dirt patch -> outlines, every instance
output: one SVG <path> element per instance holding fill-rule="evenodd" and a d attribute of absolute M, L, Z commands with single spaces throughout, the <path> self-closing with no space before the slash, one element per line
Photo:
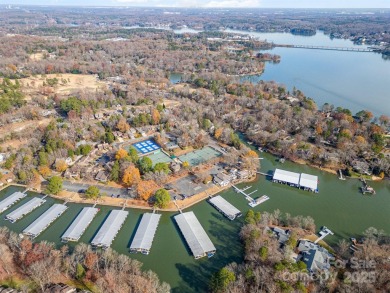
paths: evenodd
<path fill-rule="evenodd" d="M 20 82 L 22 86 L 22 89 L 26 96 L 26 100 L 28 100 L 35 96 L 46 96 L 56 94 L 60 96 L 66 96 L 74 92 L 82 90 L 85 91 L 95 91 L 99 89 L 105 90 L 107 87 L 106 83 L 99 81 L 96 75 L 68 74 L 48 74 L 43 76 L 39 75 L 21 79 Z M 58 79 L 58 83 L 53 86 L 48 86 L 46 81 L 54 78 Z"/>
<path fill-rule="evenodd" d="M 35 61 L 39 61 L 43 59 L 44 55 L 41 51 L 40 53 L 36 53 L 32 54 L 29 56 L 30 60 Z"/>
<path fill-rule="evenodd" d="M 47 126 L 51 120 L 51 118 L 45 118 L 38 121 L 34 120 L 29 120 L 21 122 L 18 122 L 6 125 L 7 126 L 0 127 L 0 138 L 4 138 L 12 132 L 20 132 L 25 130 L 29 128 L 34 129 L 35 129 L 40 126 Z"/>

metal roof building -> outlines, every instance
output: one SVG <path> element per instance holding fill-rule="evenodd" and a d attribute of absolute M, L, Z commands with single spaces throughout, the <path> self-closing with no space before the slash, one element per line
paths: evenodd
<path fill-rule="evenodd" d="M 273 181 L 276 182 L 281 182 L 289 184 L 298 186 L 299 185 L 300 175 L 299 173 L 292 172 L 280 169 L 276 169 L 273 176 Z"/>
<path fill-rule="evenodd" d="M 300 184 L 299 182 L 300 187 L 314 191 L 317 191 L 318 189 L 318 176 L 302 173 L 300 177 Z"/>
<path fill-rule="evenodd" d="M 149 254 L 155 234 L 161 215 L 152 213 L 144 213 L 142 218 L 130 247 L 130 252 L 140 252 L 144 254 Z"/>
<path fill-rule="evenodd" d="M 210 239 L 201 225 L 193 212 L 182 213 L 173 217 L 177 223 L 181 231 L 195 258 L 196 259 L 206 256 L 212 257 L 216 251 L 216 249 Z"/>
<path fill-rule="evenodd" d="M 111 246 L 112 242 L 121 228 L 128 215 L 128 212 L 123 210 L 112 210 L 110 214 L 107 218 L 102 226 L 94 238 L 91 243 L 94 246 L 100 247 L 107 248 Z"/>
<path fill-rule="evenodd" d="M 46 200 L 41 198 L 35 197 L 29 201 L 10 213 L 4 217 L 8 220 L 13 223 L 20 219 L 41 205 L 46 202 Z"/>
<path fill-rule="evenodd" d="M 219 211 L 224 215 L 231 220 L 233 220 L 237 217 L 241 216 L 242 215 L 240 211 L 235 207 L 219 195 L 209 199 L 210 203 Z"/>
<path fill-rule="evenodd" d="M 18 201 L 23 198 L 27 196 L 27 194 L 25 193 L 19 192 L 15 192 L 0 202 L 0 214 L 9 208 Z"/>
<path fill-rule="evenodd" d="M 87 207 L 83 208 L 75 219 L 66 231 L 62 236 L 62 241 L 78 241 L 87 228 L 89 226 L 93 219 L 96 215 L 98 213 L 99 209 L 94 207 Z"/>
<path fill-rule="evenodd" d="M 41 233 L 56 219 L 63 214 L 68 207 L 66 205 L 62 204 L 55 204 L 52 206 L 47 210 L 37 219 L 25 229 L 23 230 L 23 234 L 25 234 L 34 238 L 38 236 Z"/>

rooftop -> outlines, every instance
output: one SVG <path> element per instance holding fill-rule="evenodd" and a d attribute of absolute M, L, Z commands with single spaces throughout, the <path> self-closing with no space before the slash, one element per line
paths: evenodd
<path fill-rule="evenodd" d="M 209 202 L 219 210 L 227 217 L 232 220 L 242 213 L 239 210 L 227 201 L 222 197 L 218 195 L 210 199 Z"/>
<path fill-rule="evenodd" d="M 276 169 L 273 176 L 273 180 L 276 180 L 285 182 L 298 185 L 299 184 L 300 174 L 298 173 L 288 171 L 280 169 Z"/>
<path fill-rule="evenodd" d="M 313 190 L 317 190 L 318 186 L 318 176 L 302 173 L 300 177 L 300 181 L 299 184 L 300 186 L 305 188 L 309 188 Z"/>
<path fill-rule="evenodd" d="M 0 202 L 0 213 L 6 210 L 11 206 L 21 199 L 25 197 L 27 194 L 20 192 L 15 192 Z"/>
<path fill-rule="evenodd" d="M 215 253 L 216 249 L 210 239 L 201 225 L 193 212 L 182 213 L 174 217 L 181 231 L 195 258 L 200 258 L 207 255 L 207 253 Z"/>
<path fill-rule="evenodd" d="M 43 203 L 47 201 L 41 198 L 35 197 L 29 201 L 10 213 L 6 216 L 6 219 L 11 221 L 12 222 L 13 222 L 21 218 L 25 215 L 29 213 L 36 208 L 43 204 Z"/>
<path fill-rule="evenodd" d="M 161 215 L 152 213 L 145 213 L 142 218 L 130 247 L 130 250 L 150 251 L 155 234 Z"/>
<path fill-rule="evenodd" d="M 99 210 L 98 208 L 90 207 L 86 207 L 81 210 L 81 211 L 66 231 L 62 236 L 63 241 L 64 240 L 71 241 L 78 241 L 87 228 L 94 218 Z"/>

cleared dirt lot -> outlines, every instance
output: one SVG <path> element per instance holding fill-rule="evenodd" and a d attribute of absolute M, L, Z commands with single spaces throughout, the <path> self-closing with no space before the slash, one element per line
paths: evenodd
<path fill-rule="evenodd" d="M 20 82 L 22 85 L 22 90 L 26 96 L 26 100 L 28 100 L 32 97 L 38 95 L 48 96 L 49 95 L 56 94 L 62 96 L 68 95 L 73 92 L 82 90 L 89 91 L 95 91 L 98 89 L 106 89 L 107 87 L 106 83 L 99 81 L 96 75 L 67 74 L 48 74 L 43 76 L 39 75 L 21 79 Z M 44 86 L 44 81 L 47 85 L 46 79 L 53 79 L 58 78 L 58 84 L 54 86 Z"/>

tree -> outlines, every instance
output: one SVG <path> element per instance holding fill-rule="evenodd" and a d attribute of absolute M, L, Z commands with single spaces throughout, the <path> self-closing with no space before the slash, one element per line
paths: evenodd
<path fill-rule="evenodd" d="M 48 156 L 46 152 L 42 151 L 41 152 L 40 151 L 38 155 L 39 161 L 39 165 L 42 166 L 47 165 L 48 163 Z"/>
<path fill-rule="evenodd" d="M 234 272 L 231 271 L 227 268 L 222 268 L 221 270 L 213 275 L 211 281 L 211 289 L 215 292 L 223 292 L 226 290 L 230 283 L 234 282 L 236 279 Z"/>
<path fill-rule="evenodd" d="M 155 196 L 155 206 L 159 207 L 160 208 L 166 208 L 168 205 L 170 201 L 170 195 L 166 189 L 160 189 L 156 191 Z"/>
<path fill-rule="evenodd" d="M 121 148 L 116 152 L 115 157 L 116 160 L 120 160 L 128 156 L 128 152 L 124 149 Z"/>
<path fill-rule="evenodd" d="M 159 124 L 161 117 L 159 111 L 157 109 L 153 109 L 151 114 L 152 122 L 154 125 Z"/>
<path fill-rule="evenodd" d="M 115 161 L 111 171 L 111 180 L 116 182 L 119 181 L 120 177 L 120 168 L 119 161 Z"/>
<path fill-rule="evenodd" d="M 182 164 L 182 167 L 186 169 L 190 167 L 189 162 L 188 161 L 184 161 Z"/>
<path fill-rule="evenodd" d="M 46 178 L 47 177 L 51 174 L 51 171 L 49 167 L 44 165 L 43 166 L 39 166 L 38 168 L 38 172 L 44 177 Z"/>
<path fill-rule="evenodd" d="M 153 164 L 152 160 L 148 157 L 143 157 L 138 161 L 139 168 L 142 174 L 144 174 L 152 170 Z"/>
<path fill-rule="evenodd" d="M 85 276 L 85 272 L 86 274 L 84 267 L 81 265 L 83 264 L 77 263 L 76 270 L 76 279 L 78 280 L 82 280 Z"/>
<path fill-rule="evenodd" d="M 155 192 L 159 187 L 154 181 L 150 180 L 143 180 L 145 181 L 140 181 L 137 186 L 137 190 L 138 196 L 142 199 L 146 201 L 150 200 L 149 199 Z"/>
<path fill-rule="evenodd" d="M 51 194 L 57 194 L 62 190 L 62 186 L 63 182 L 62 178 L 58 176 L 54 176 L 50 178 L 48 184 L 46 188 L 46 193 Z"/>
<path fill-rule="evenodd" d="M 57 160 L 55 164 L 55 167 L 56 171 L 60 172 L 64 172 L 67 168 L 68 167 L 65 161 L 66 160 L 61 159 L 59 160 Z"/>
<path fill-rule="evenodd" d="M 245 217 L 245 223 L 248 224 L 253 224 L 257 223 L 255 221 L 255 214 L 253 210 L 248 210 L 248 211 Z"/>
<path fill-rule="evenodd" d="M 137 168 L 133 165 L 132 165 L 125 169 L 125 170 L 122 177 L 122 181 L 125 185 L 130 186 L 131 186 L 138 183 L 141 179 L 140 172 L 138 168 Z"/>
<path fill-rule="evenodd" d="M 128 155 L 133 163 L 139 162 L 138 161 L 139 159 L 137 149 L 136 151 L 135 147 L 131 146 L 129 148 Z"/>
<path fill-rule="evenodd" d="M 170 170 L 167 164 L 162 162 L 160 162 L 156 164 L 153 169 L 154 172 L 159 172 L 161 171 L 167 174 L 171 171 Z"/>
<path fill-rule="evenodd" d="M 91 199 L 95 199 L 100 196 L 100 191 L 98 187 L 94 186 L 89 186 L 85 193 L 86 198 Z"/>
<path fill-rule="evenodd" d="M 262 246 L 259 250 L 259 254 L 261 259 L 263 260 L 261 261 L 265 261 L 267 259 L 268 255 L 268 247 L 264 246 Z"/>
<path fill-rule="evenodd" d="M 118 124 L 117 122 L 116 128 L 123 133 L 127 132 L 130 128 L 130 127 L 125 118 L 121 117 L 123 118 L 119 119 Z"/>

